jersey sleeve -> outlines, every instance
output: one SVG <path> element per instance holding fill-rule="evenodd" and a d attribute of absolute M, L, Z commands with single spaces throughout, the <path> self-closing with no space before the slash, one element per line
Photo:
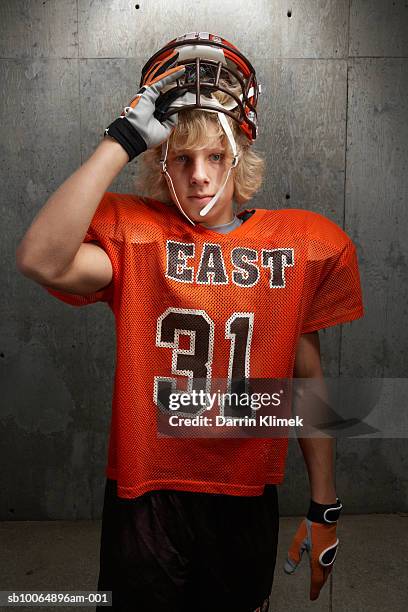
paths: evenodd
<path fill-rule="evenodd" d="M 364 309 L 356 248 L 349 236 L 337 225 L 325 217 L 315 214 L 309 237 L 309 250 L 305 284 L 305 313 L 301 333 L 307 333 L 357 319 L 364 315 Z"/>
<path fill-rule="evenodd" d="M 112 202 L 111 194 L 106 192 L 100 202 L 89 227 L 84 238 L 83 243 L 93 242 L 105 250 L 112 261 L 112 250 L 110 237 L 112 224 L 110 219 L 109 208 Z M 52 288 L 45 285 L 42 285 L 47 292 L 54 297 L 72 306 L 83 306 L 99 302 L 111 303 L 113 298 L 114 284 L 114 275 L 109 285 L 95 292 L 84 295 L 70 293 Z"/>

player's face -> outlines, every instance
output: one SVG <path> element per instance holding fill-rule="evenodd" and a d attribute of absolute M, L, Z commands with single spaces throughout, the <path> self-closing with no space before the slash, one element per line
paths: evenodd
<path fill-rule="evenodd" d="M 192 221 L 211 226 L 229 222 L 233 217 L 233 195 L 234 187 L 232 170 L 223 192 L 208 214 L 203 217 L 198 214 L 217 192 L 222 185 L 232 161 L 231 155 L 226 150 L 221 141 L 215 141 L 210 135 L 209 144 L 204 149 L 174 150 L 170 149 L 168 157 L 168 171 L 172 179 L 176 194 L 183 209 Z"/>

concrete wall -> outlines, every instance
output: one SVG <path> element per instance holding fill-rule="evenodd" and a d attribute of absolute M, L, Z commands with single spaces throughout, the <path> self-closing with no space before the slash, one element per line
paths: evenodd
<path fill-rule="evenodd" d="M 164 0 L 134 2 L 91 0 L 4 0 L 0 4 L 0 59 L 2 136 L 0 140 L 1 166 L 2 271 L 1 315 L 0 519 L 65 519 L 100 517 L 115 357 L 115 342 L 112 313 L 101 303 L 84 309 L 72 308 L 47 295 L 42 288 L 15 272 L 15 248 L 34 216 L 53 191 L 92 153 L 107 126 L 137 90 L 141 65 L 161 44 L 184 32 L 200 30 L 218 33 L 235 43 L 254 63 L 264 90 L 260 100 L 261 135 L 257 147 L 267 155 L 267 180 L 254 205 L 269 208 L 306 208 L 323 213 L 341 225 L 357 244 L 366 312 L 362 320 L 320 332 L 325 371 L 329 375 L 404 377 L 408 366 L 407 268 L 408 244 L 405 238 L 408 227 L 408 4 L 402 0 L 298 0 L 288 3 L 278 0 L 220 1 Z M 408 510 L 407 475 L 408 441 L 349 439 L 338 442 L 337 492 L 346 499 L 348 512 L 391 512 Z M 296 443 L 292 443 L 285 484 L 281 488 L 281 514 L 304 514 L 309 496 L 305 469 Z M 109 190 L 131 192 L 137 164 L 129 164 Z"/>

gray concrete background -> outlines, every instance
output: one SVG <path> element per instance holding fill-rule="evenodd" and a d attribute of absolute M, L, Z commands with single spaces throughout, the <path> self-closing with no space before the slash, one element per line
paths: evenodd
<path fill-rule="evenodd" d="M 297 0 L 289 4 L 278 0 L 220 1 L 164 0 L 139 2 L 91 0 L 4 0 L 0 3 L 1 157 L 2 270 L 0 362 L 1 366 L 0 465 L 0 520 L 90 519 L 100 518 L 115 358 L 113 316 L 103 304 L 77 310 L 48 296 L 43 289 L 16 272 L 15 248 L 38 210 L 55 189 L 92 153 L 107 126 L 136 92 L 142 63 L 157 47 L 181 33 L 198 29 L 218 33 L 235 43 L 253 61 L 264 89 L 259 106 L 261 133 L 257 147 L 267 155 L 267 181 L 252 204 L 267 208 L 291 207 L 310 209 L 327 215 L 347 231 L 357 245 L 366 313 L 362 320 L 320 332 L 324 366 L 327 375 L 406 377 L 408 361 L 407 289 L 408 143 L 408 2 L 372 0 Z M 383 440 L 351 439 L 338 441 L 337 484 L 348 513 L 408 511 L 408 442 L 404 439 Z M 282 515 L 304 514 L 309 496 L 306 473 L 299 449 L 292 440 L 286 478 L 280 494 Z M 132 192 L 136 163 L 126 167 L 109 190 Z"/>

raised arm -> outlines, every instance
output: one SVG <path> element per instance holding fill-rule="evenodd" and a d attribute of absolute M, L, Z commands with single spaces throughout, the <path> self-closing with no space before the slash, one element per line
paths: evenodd
<path fill-rule="evenodd" d="M 84 237 L 99 204 L 108 187 L 125 165 L 135 157 L 167 139 L 177 122 L 177 114 L 162 123 L 154 117 L 156 101 L 162 89 L 180 77 L 185 71 L 184 66 L 169 67 L 165 65 L 155 72 L 155 78 L 138 92 L 121 114 L 105 131 L 105 137 L 90 158 L 59 187 L 38 213 L 19 245 L 17 251 L 17 267 L 24 275 L 53 288 L 81 294 L 91 293 L 109 284 L 112 278 L 112 267 L 109 258 L 103 249 L 94 244 L 83 244 Z"/>
<path fill-rule="evenodd" d="M 97 207 L 108 187 L 128 161 L 128 155 L 119 143 L 108 136 L 98 146 L 89 159 L 66 180 L 51 196 L 35 217 L 19 245 L 16 254 L 17 266 L 21 273 L 38 282 L 57 288 L 81 292 L 92 292 L 108 284 L 112 277 L 112 268 L 109 258 L 103 249 L 94 244 L 82 244 Z"/>

